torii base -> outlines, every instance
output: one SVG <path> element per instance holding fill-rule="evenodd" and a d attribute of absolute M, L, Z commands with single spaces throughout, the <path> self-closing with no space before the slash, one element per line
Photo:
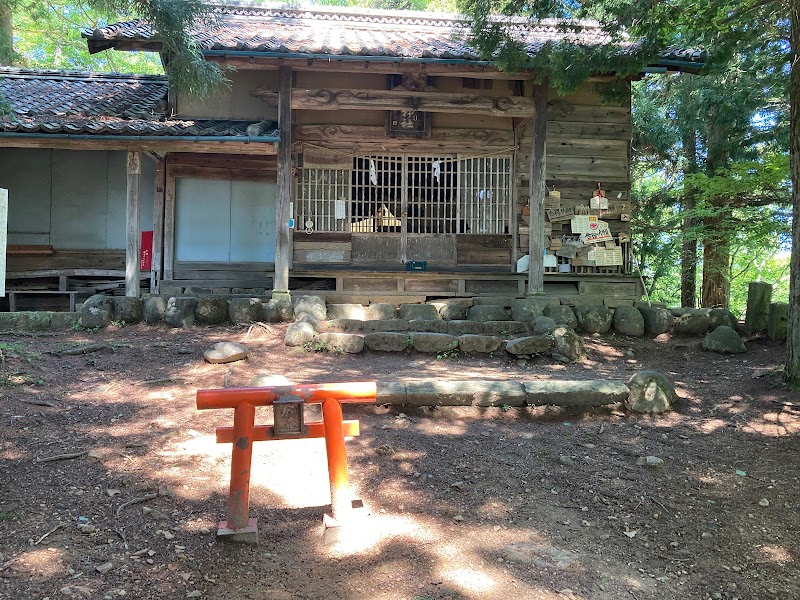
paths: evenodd
<path fill-rule="evenodd" d="M 220 541 L 225 541 L 255 545 L 258 545 L 258 539 L 257 518 L 249 518 L 248 522 L 248 526 L 240 529 L 229 529 L 227 521 L 221 521 L 218 526 L 217 536 Z"/>
<path fill-rule="evenodd" d="M 323 545 L 334 545 L 347 540 L 351 535 L 356 535 L 361 528 L 367 525 L 365 518 L 370 516 L 371 512 L 361 499 L 354 499 L 352 502 L 352 508 L 348 513 L 345 519 L 337 519 L 327 513 L 323 515 Z"/>

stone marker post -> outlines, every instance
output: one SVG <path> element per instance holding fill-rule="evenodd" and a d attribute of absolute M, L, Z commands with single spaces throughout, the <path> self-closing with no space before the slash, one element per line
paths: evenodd
<path fill-rule="evenodd" d="M 767 283 L 759 282 L 752 282 L 749 284 L 745 325 L 745 334 L 751 335 L 759 331 L 766 329 L 768 319 L 772 290 L 772 285 Z"/>
<path fill-rule="evenodd" d="M 788 303 L 771 303 L 769 309 L 767 328 L 767 334 L 769 338 L 774 341 L 786 341 L 788 333 L 788 319 L 789 307 Z"/>

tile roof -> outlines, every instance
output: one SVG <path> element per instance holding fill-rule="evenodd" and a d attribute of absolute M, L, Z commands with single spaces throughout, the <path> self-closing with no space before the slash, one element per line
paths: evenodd
<path fill-rule="evenodd" d="M 192 120 L 167 118 L 167 80 L 160 76 L 95 73 L 75 71 L 33 70 L 4 67 L 0 69 L 0 96 L 7 100 L 12 110 L 10 115 L 0 116 L 0 133 L 31 133 L 150 136 L 245 136 L 252 121 Z M 270 135 L 276 127 L 271 121 L 258 124 L 260 135 Z"/>
<path fill-rule="evenodd" d="M 210 22 L 197 24 L 191 32 L 202 51 L 249 52 L 283 54 L 386 57 L 412 59 L 456 59 L 474 61 L 479 59 L 478 54 L 466 41 L 469 24 L 465 17 L 416 11 L 370 10 L 336 7 L 295 8 L 265 4 L 226 4 L 212 4 Z M 506 21 L 516 37 L 533 56 L 549 42 L 563 42 L 589 46 L 616 43 L 624 54 L 637 46 L 631 41 L 614 42 L 599 23 L 591 21 L 561 22 L 547 20 L 536 23 L 527 20 L 510 18 Z M 157 33 L 144 20 L 134 20 L 81 31 L 87 39 L 90 51 L 95 52 L 112 47 L 152 47 L 158 43 Z M 702 54 L 690 52 L 688 60 L 700 62 Z"/>

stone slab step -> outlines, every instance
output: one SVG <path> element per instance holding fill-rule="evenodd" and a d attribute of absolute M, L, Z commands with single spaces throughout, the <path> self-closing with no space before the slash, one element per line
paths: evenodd
<path fill-rule="evenodd" d="M 476 406 L 480 407 L 503 406 L 532 406 L 553 405 L 571 407 L 584 407 L 608 405 L 625 401 L 629 394 L 629 387 L 621 381 L 594 380 L 584 381 L 561 381 L 557 380 L 522 382 L 470 380 L 462 381 L 407 382 L 378 382 L 376 404 L 388 404 L 404 406 Z"/>

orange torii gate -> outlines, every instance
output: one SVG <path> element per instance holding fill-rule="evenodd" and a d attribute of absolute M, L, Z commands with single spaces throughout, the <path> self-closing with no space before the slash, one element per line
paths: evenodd
<path fill-rule="evenodd" d="M 252 459 L 252 444 L 256 441 L 325 437 L 331 494 L 332 520 L 326 518 L 326 525 L 333 526 L 347 520 L 353 506 L 349 484 L 344 440 L 345 436 L 358 436 L 360 423 L 356 420 L 344 421 L 341 403 L 374 403 L 378 387 L 375 382 L 340 383 L 285 385 L 261 387 L 199 390 L 196 395 L 197 408 L 201 410 L 229 408 L 234 410 L 234 426 L 216 428 L 216 443 L 232 443 L 231 475 L 227 521 L 220 521 L 218 535 L 234 541 L 257 543 L 257 518 L 249 518 L 250 475 Z M 307 403 L 322 403 L 323 422 L 304 423 L 302 406 Z M 273 405 L 274 426 L 255 425 L 255 407 Z"/>

